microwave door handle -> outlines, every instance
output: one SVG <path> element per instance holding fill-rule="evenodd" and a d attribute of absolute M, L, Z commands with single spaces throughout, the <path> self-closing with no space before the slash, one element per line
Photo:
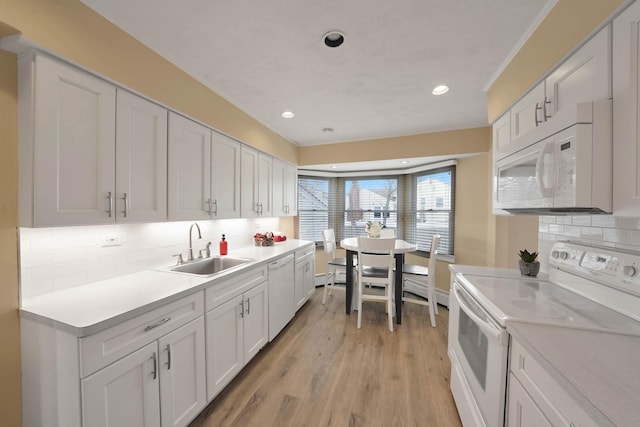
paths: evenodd
<path fill-rule="evenodd" d="M 547 142 L 542 149 L 539 154 L 536 164 L 536 179 L 538 186 L 544 198 L 549 198 L 553 197 L 552 190 L 552 186 L 548 187 L 544 186 L 543 174 L 544 170 L 544 159 L 546 154 L 550 154 L 553 152 L 554 144 L 553 142 Z"/>
<path fill-rule="evenodd" d="M 454 283 L 452 288 L 453 294 L 459 306 L 471 319 L 479 328 L 492 338 L 501 344 L 506 346 L 508 342 L 507 332 L 501 328 L 496 326 L 489 322 L 480 318 L 467 304 L 461 297 L 457 288 L 461 285 Z"/>

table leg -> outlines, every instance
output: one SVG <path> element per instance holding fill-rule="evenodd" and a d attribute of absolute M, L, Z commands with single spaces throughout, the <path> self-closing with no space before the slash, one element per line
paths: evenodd
<path fill-rule="evenodd" d="M 394 285 L 395 289 L 395 296 L 396 318 L 396 323 L 401 324 L 402 307 L 403 273 L 404 254 L 400 253 L 401 254 L 396 253 L 395 256 L 396 264 L 395 277 L 395 281 Z"/>
<path fill-rule="evenodd" d="M 351 312 L 352 299 L 353 291 L 353 260 L 355 255 L 355 251 L 346 250 L 346 304 L 346 313 L 348 316 Z"/>

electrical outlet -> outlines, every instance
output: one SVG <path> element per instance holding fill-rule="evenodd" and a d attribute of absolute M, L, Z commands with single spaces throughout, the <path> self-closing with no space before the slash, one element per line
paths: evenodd
<path fill-rule="evenodd" d="M 105 247 L 118 246 L 122 246 L 122 241 L 121 236 L 117 235 L 108 235 L 104 238 L 102 246 Z"/>
<path fill-rule="evenodd" d="M 256 225 L 256 229 L 260 229 L 261 228 L 261 224 L 257 222 Z"/>

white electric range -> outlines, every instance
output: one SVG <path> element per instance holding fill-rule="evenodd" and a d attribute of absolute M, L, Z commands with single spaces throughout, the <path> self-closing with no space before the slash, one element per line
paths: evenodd
<path fill-rule="evenodd" d="M 452 365 L 451 388 L 464 426 L 502 426 L 504 422 L 509 336 L 506 328 L 509 321 L 558 326 L 627 335 L 640 336 L 640 253 L 593 247 L 567 242 L 557 242 L 549 255 L 549 276 L 541 279 L 525 277 L 513 270 L 451 267 L 452 272 L 463 271 L 452 278 L 450 305 L 448 350 Z"/>

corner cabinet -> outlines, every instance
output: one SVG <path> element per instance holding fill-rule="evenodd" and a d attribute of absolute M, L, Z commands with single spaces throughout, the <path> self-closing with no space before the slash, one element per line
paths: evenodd
<path fill-rule="evenodd" d="M 113 223 L 115 219 L 115 135 L 116 87 L 90 74 L 39 53 L 26 55 L 19 58 L 19 143 L 20 213 L 22 226 L 60 226 L 84 224 L 88 225 Z"/>
<path fill-rule="evenodd" d="M 639 106 L 640 98 L 639 94 L 640 82 L 640 2 L 635 2 L 613 21 L 613 132 L 614 155 L 613 198 L 613 214 L 617 216 L 640 216 L 640 110 Z"/>

